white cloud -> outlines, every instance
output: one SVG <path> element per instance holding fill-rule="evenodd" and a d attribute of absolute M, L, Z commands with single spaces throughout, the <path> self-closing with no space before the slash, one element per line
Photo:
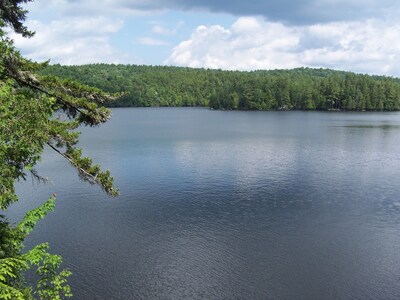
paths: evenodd
<path fill-rule="evenodd" d="M 162 26 L 158 25 L 154 25 L 152 28 L 152 32 L 157 34 L 164 35 L 170 35 L 175 34 L 175 30 L 166 28 Z"/>
<path fill-rule="evenodd" d="M 400 62 L 398 50 L 400 46 L 400 26 L 388 21 L 371 20 L 355 22 L 341 22 L 321 24 L 306 26 L 291 27 L 251 17 L 241 17 L 229 28 L 224 28 L 218 25 L 210 26 L 200 26 L 193 31 L 189 39 L 182 42 L 174 48 L 171 55 L 165 60 L 164 64 L 197 67 L 246 70 L 259 69 L 292 68 L 302 66 L 335 68 L 359 72 L 398 75 L 400 74 Z"/>
<path fill-rule="evenodd" d="M 264 68 L 267 66 L 270 68 L 276 68 L 284 66 L 289 67 L 293 67 L 298 66 L 294 55 L 289 55 L 281 56 L 282 51 L 296 47 L 299 41 L 299 37 L 292 29 L 277 23 L 266 23 L 250 17 L 242 17 L 230 28 L 226 29 L 218 25 L 210 26 L 199 26 L 192 34 L 189 40 L 181 42 L 173 51 L 171 55 L 165 62 L 165 64 L 179 65 L 194 67 L 219 68 L 226 69 L 239 69 L 243 70 Z"/>
<path fill-rule="evenodd" d="M 179 29 L 183 26 L 184 26 L 184 22 L 183 21 L 179 21 L 171 28 L 164 25 L 157 24 L 153 25 L 152 30 L 152 32 L 156 34 L 168 36 L 169 35 L 175 35 Z"/>
<path fill-rule="evenodd" d="M 60 20 L 52 21 L 48 24 L 37 21 L 31 21 L 27 23 L 28 27 L 36 32 L 35 36 L 29 39 L 13 34 L 12 38 L 15 40 L 15 44 L 17 48 L 23 49 L 23 52 L 27 57 L 37 61 L 42 61 L 50 59 L 52 63 L 71 64 L 79 64 L 104 62 L 113 63 L 128 62 L 132 63 L 133 58 L 121 53 L 117 50 L 110 46 L 109 40 L 111 35 L 119 31 L 123 24 L 123 21 L 103 17 L 87 18 L 67 18 Z"/>
<path fill-rule="evenodd" d="M 149 37 L 142 37 L 138 39 L 138 42 L 143 45 L 154 46 L 162 46 L 169 45 L 169 43 L 165 41 Z"/>
<path fill-rule="evenodd" d="M 46 60 L 50 58 L 53 63 L 76 64 L 96 62 L 123 63 L 147 63 L 156 64 L 164 58 L 168 47 L 159 48 L 158 52 L 143 50 L 148 48 L 142 47 L 127 49 L 127 40 L 150 46 L 170 46 L 182 37 L 183 32 L 193 28 L 183 28 L 183 22 L 171 24 L 171 17 L 176 13 L 170 10 L 225 12 L 236 15 L 259 15 L 263 17 L 241 17 L 231 26 L 200 26 L 193 30 L 190 37 L 175 47 L 164 63 L 170 65 L 248 70 L 257 69 L 291 68 L 300 66 L 325 67 L 362 72 L 395 75 L 400 76 L 400 61 L 398 51 L 400 47 L 400 32 L 397 17 L 400 5 L 392 0 L 385 0 L 381 3 L 371 0 L 320 0 L 280 0 L 243 2 L 238 0 L 227 1 L 171 0 L 36 0 L 26 6 L 32 13 L 27 16 L 40 21 L 31 21 L 26 25 L 37 32 L 34 38 L 29 40 L 13 35 L 17 47 L 22 49 L 23 54 L 35 60 Z M 197 20 L 186 20 L 184 15 L 178 15 L 189 24 L 199 24 Z M 140 62 L 127 51 L 134 51 L 141 56 Z M 205 18 L 203 24 L 210 23 L 207 14 L 199 15 Z M 220 22 L 227 24 L 222 13 Z M 123 18 L 125 26 L 122 30 Z"/>

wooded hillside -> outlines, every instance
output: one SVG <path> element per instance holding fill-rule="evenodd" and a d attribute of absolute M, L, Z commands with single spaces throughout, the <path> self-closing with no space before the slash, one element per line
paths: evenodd
<path fill-rule="evenodd" d="M 365 75 L 327 69 L 320 69 L 300 68 L 289 70 L 254 71 L 248 72 L 185 68 L 181 67 L 95 64 L 90 65 L 72 66 L 51 65 L 43 73 L 73 79 L 85 84 L 99 88 L 107 92 L 125 92 L 124 96 L 111 106 L 207 106 L 217 109 L 285 110 L 327 110 L 331 109 L 346 110 L 400 110 L 400 81 L 395 78 Z"/>

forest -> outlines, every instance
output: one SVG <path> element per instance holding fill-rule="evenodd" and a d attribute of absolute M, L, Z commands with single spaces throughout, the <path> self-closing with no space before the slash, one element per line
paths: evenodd
<path fill-rule="evenodd" d="M 53 75 L 98 88 L 103 91 L 111 93 L 120 93 L 122 97 L 108 106 L 129 107 L 191 106 L 196 107 L 209 107 L 214 109 L 241 110 L 341 110 L 374 111 L 395 111 L 400 109 L 400 80 L 392 77 L 366 75 L 328 69 L 299 68 L 290 70 L 229 71 L 206 69 L 196 69 L 184 67 L 132 65 L 94 64 L 75 66 L 64 66 L 57 64 L 49 66 L 41 72 L 45 75 Z"/>

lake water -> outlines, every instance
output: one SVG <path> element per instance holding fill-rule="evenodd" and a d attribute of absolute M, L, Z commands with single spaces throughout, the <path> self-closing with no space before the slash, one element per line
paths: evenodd
<path fill-rule="evenodd" d="M 8 215 L 15 221 L 27 210 L 36 206 L 54 192 L 58 195 L 57 210 L 40 222 L 28 241 L 29 246 L 46 241 L 50 242 L 52 251 L 64 256 L 64 265 L 74 271 L 70 281 L 76 299 L 400 299 L 400 113 L 255 112 L 215 111 L 204 109 L 161 109 L 113 109 L 113 117 L 110 122 L 98 128 L 84 128 L 81 143 L 89 155 L 106 168 L 111 169 L 121 193 L 119 198 L 109 198 L 97 187 L 80 182 L 76 173 L 63 159 L 48 150 L 38 170 L 54 182 L 49 185 L 36 185 L 29 181 L 18 185 L 21 201 L 9 210 Z"/>

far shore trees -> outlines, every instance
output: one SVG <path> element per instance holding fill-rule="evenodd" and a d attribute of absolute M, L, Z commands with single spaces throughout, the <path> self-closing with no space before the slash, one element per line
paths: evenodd
<path fill-rule="evenodd" d="M 64 78 L 73 79 L 81 83 L 96 87 L 104 91 L 113 93 L 118 92 L 124 93 L 122 97 L 108 106 L 133 106 L 137 107 L 160 106 L 191 106 L 210 107 L 216 109 L 263 110 L 320 110 L 389 111 L 400 110 L 400 79 L 382 76 L 375 76 L 325 69 L 300 68 L 289 70 L 262 70 L 246 72 L 203 69 L 196 69 L 181 67 L 92 64 L 91 65 L 71 66 L 51 65 L 42 70 L 43 74 L 54 75 Z"/>

